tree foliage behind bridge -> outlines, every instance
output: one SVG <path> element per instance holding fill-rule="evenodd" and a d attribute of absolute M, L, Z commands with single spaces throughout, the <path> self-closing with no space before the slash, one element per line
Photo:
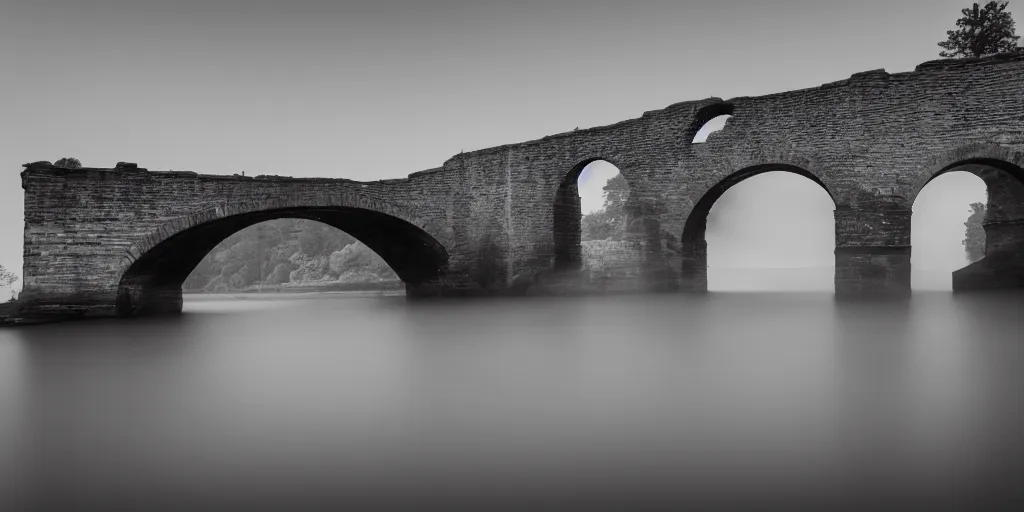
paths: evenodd
<path fill-rule="evenodd" d="M 346 233 L 323 223 L 301 219 L 277 219 L 250 226 L 228 237 L 214 248 L 197 266 L 183 284 L 185 291 L 228 292 L 268 287 L 309 286 L 323 287 L 342 286 L 349 288 L 375 288 L 400 286 L 400 279 L 379 255 Z"/>
<path fill-rule="evenodd" d="M 604 206 L 598 210 L 583 216 L 581 237 L 582 241 L 611 239 L 614 240 L 621 240 L 625 232 L 626 219 L 626 203 L 628 199 L 629 190 L 628 183 L 622 175 L 618 174 L 608 180 L 603 189 L 604 193 Z"/>
<path fill-rule="evenodd" d="M 973 263 L 981 259 L 985 256 L 986 244 L 986 237 L 983 224 L 986 214 L 986 204 L 977 202 L 970 205 L 971 210 L 971 214 L 965 223 L 966 231 L 963 243 L 968 261 Z"/>
<path fill-rule="evenodd" d="M 0 265 L 0 288 L 5 288 L 12 285 L 19 280 L 19 276 L 15 273 L 6 269 L 6 268 Z M 15 298 L 15 294 L 14 290 L 11 290 L 9 299 Z M 0 295 L 0 302 L 4 301 L 3 295 Z"/>
<path fill-rule="evenodd" d="M 947 40 L 937 44 L 945 51 L 939 52 L 942 58 L 966 58 L 1018 51 L 1017 44 L 1019 36 L 1015 35 L 1015 23 L 1010 13 L 1006 12 L 1009 1 L 990 1 L 982 7 L 976 2 L 972 7 L 963 9 L 961 18 L 956 21 L 957 30 L 947 30 Z"/>

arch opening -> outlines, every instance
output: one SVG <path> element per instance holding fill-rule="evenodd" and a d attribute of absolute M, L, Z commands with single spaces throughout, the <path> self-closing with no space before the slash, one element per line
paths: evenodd
<path fill-rule="evenodd" d="M 729 115 L 720 115 L 710 120 L 701 127 L 695 134 L 691 142 L 693 144 L 699 144 L 707 142 L 708 138 L 715 133 L 724 130 L 729 120 L 733 116 Z"/>
<path fill-rule="evenodd" d="M 318 221 L 302 219 L 283 218 L 257 223 L 228 236 L 203 258 L 183 282 L 183 293 L 213 293 L 294 289 L 341 290 L 398 289 L 402 283 L 392 268 L 370 248 L 345 232 Z"/>
<path fill-rule="evenodd" d="M 834 199 L 827 187 L 812 173 L 795 165 L 767 164 L 741 170 L 713 186 L 696 204 L 686 221 L 682 237 L 684 290 L 692 291 L 830 291 L 834 289 L 835 247 Z"/>
<path fill-rule="evenodd" d="M 606 160 L 594 158 L 579 163 L 567 174 L 560 184 L 554 202 L 553 217 L 554 227 L 554 266 L 556 270 L 579 270 L 583 268 L 583 240 L 620 239 L 625 230 L 625 206 L 629 192 L 628 185 L 616 166 Z"/>
<path fill-rule="evenodd" d="M 707 142 L 708 138 L 714 133 L 724 130 L 729 120 L 734 115 L 734 106 L 730 103 L 716 103 L 705 107 L 698 111 L 690 128 L 688 133 L 691 144 L 701 144 Z"/>
<path fill-rule="evenodd" d="M 603 287 L 615 279 L 624 279 L 638 263 L 631 244 L 627 241 L 629 189 L 628 183 L 617 167 L 609 161 L 601 159 L 589 159 L 575 166 L 561 182 L 554 204 L 554 242 L 555 250 L 554 267 L 556 271 L 584 271 L 591 284 L 603 283 Z"/>
<path fill-rule="evenodd" d="M 971 158 L 949 164 L 935 172 L 914 196 L 911 223 L 912 264 L 911 285 L 913 290 L 948 291 L 979 289 L 1024 288 L 1024 169 L 1003 160 L 988 158 Z"/>
<path fill-rule="evenodd" d="M 911 225 L 911 290 L 952 291 L 951 273 L 984 257 L 984 231 L 982 225 L 987 204 L 987 188 L 980 176 L 961 170 L 946 172 L 930 181 L 915 198 L 912 210 Z M 976 228 L 970 230 L 970 240 L 966 238 L 968 224 Z M 971 215 L 972 209 L 978 209 L 978 214 Z"/>
<path fill-rule="evenodd" d="M 122 316 L 181 311 L 181 289 L 203 260 L 222 242 L 245 229 L 280 219 L 309 221 L 339 230 L 380 258 L 407 287 L 424 285 L 437 280 L 447 265 L 448 256 L 443 247 L 428 234 L 411 223 L 386 214 L 358 208 L 336 207 L 309 207 L 305 208 L 285 208 L 234 215 L 198 224 L 170 236 L 156 244 L 137 258 L 122 275 L 117 292 L 117 313 Z M 265 262 L 248 261 L 251 273 L 263 274 L 261 281 L 277 272 L 277 279 L 281 279 L 281 268 L 268 269 Z M 348 251 L 366 252 L 357 246 Z M 361 257 L 373 259 L 369 254 L 355 254 Z M 318 241 L 308 239 L 307 244 L 317 245 Z M 271 259 L 270 263 L 284 263 Z"/>

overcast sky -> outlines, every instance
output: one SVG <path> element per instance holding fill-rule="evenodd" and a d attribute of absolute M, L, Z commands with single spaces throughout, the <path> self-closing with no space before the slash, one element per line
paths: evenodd
<path fill-rule="evenodd" d="M 910 71 L 919 63 L 939 57 L 937 43 L 954 24 L 966 0 L 719 0 L 695 3 L 677 0 L 472 2 L 455 0 L 290 1 L 230 0 L 5 0 L 0 7 L 0 72 L 5 93 L 0 112 L 0 264 L 21 271 L 22 196 L 18 174 L 23 163 L 75 155 L 87 166 L 109 167 L 126 160 L 154 170 L 180 169 L 213 174 L 235 173 L 341 177 L 363 180 L 403 177 L 408 173 L 437 166 L 456 153 L 629 119 L 679 101 L 764 94 L 820 85 L 866 70 Z M 794 223 L 776 226 L 778 240 L 814 231 L 799 221 L 831 213 L 829 202 L 807 199 L 822 191 L 793 186 L 793 180 L 765 180 L 758 192 L 729 203 L 746 223 L 764 217 L 759 198 L 790 194 L 770 204 Z M 940 214 L 928 215 L 937 224 L 963 222 L 968 200 L 978 199 L 976 192 L 947 187 Z M 831 255 L 830 235 L 824 253 Z"/>

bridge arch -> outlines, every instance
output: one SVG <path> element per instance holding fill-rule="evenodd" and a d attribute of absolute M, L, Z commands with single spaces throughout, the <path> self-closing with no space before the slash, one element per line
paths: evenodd
<path fill-rule="evenodd" d="M 938 153 L 928 157 L 920 164 L 916 168 L 912 175 L 912 179 L 907 200 L 911 206 L 917 197 L 926 185 L 937 177 L 965 166 L 974 165 L 986 166 L 1002 171 L 1024 183 L 1024 151 L 1016 150 L 1003 145 L 988 143 L 973 143 Z"/>
<path fill-rule="evenodd" d="M 409 287 L 428 286 L 439 279 L 448 265 L 448 252 L 421 220 L 405 211 L 382 202 L 354 194 L 346 194 L 335 197 L 308 202 L 289 199 L 278 199 L 245 204 L 223 205 L 190 213 L 168 221 L 131 245 L 120 265 L 116 309 L 121 316 L 181 310 L 181 285 L 198 263 L 220 242 L 235 232 L 261 222 L 283 218 L 294 218 L 315 220 L 342 230 L 363 243 L 381 257 Z"/>
<path fill-rule="evenodd" d="M 982 252 L 970 258 L 966 266 L 952 272 L 952 290 L 957 291 L 976 289 L 1024 288 L 1024 242 L 1024 152 L 1004 145 L 988 143 L 972 143 L 932 155 L 914 169 L 908 194 L 914 220 L 919 214 L 916 207 L 923 190 L 935 179 L 953 172 L 965 172 L 976 176 L 983 182 L 987 196 L 981 226 L 984 234 Z M 972 243 L 981 242 L 976 231 Z"/>
<path fill-rule="evenodd" d="M 614 166 L 625 181 L 627 187 L 631 189 L 629 179 L 623 171 L 623 167 L 613 159 L 601 156 L 588 156 L 577 161 L 562 178 L 555 193 L 552 212 L 554 255 L 554 270 L 579 270 L 582 265 L 582 206 L 578 186 L 578 181 L 584 169 L 591 164 L 602 161 Z"/>
<path fill-rule="evenodd" d="M 698 199 L 687 213 L 681 240 L 688 241 L 704 240 L 707 216 L 715 202 L 730 188 L 751 177 L 774 171 L 783 171 L 806 177 L 821 187 L 829 196 L 836 205 L 841 204 L 835 192 L 836 188 L 817 162 L 810 158 L 789 154 L 753 162 L 746 163 L 731 173 L 718 178 L 713 184 L 702 189 Z"/>
<path fill-rule="evenodd" d="M 842 203 L 836 196 L 836 188 L 816 160 L 790 152 L 786 152 L 769 157 L 747 160 L 727 174 L 719 174 L 714 181 L 697 192 L 697 199 L 687 212 L 680 240 L 681 272 L 680 286 L 683 291 L 696 292 L 705 292 L 708 288 L 708 249 L 706 234 L 708 216 L 715 203 L 731 188 L 752 177 L 770 172 L 777 171 L 792 173 L 809 179 L 823 189 L 828 195 L 834 206 Z"/>

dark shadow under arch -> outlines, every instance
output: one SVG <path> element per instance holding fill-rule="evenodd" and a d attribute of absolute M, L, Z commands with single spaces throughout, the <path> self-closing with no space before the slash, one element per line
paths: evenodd
<path fill-rule="evenodd" d="M 117 313 L 124 316 L 180 310 L 182 284 L 199 262 L 224 239 L 234 233 L 257 223 L 282 218 L 294 218 L 318 221 L 346 232 L 378 254 L 408 286 L 428 283 L 439 278 L 447 266 L 448 254 L 442 245 L 420 228 L 406 221 L 390 215 L 362 208 L 317 206 L 280 208 L 232 215 L 200 223 L 168 237 L 155 245 L 136 259 L 121 276 L 117 296 Z"/>
<path fill-rule="evenodd" d="M 974 142 L 941 152 L 929 156 L 916 166 L 909 189 L 908 203 L 912 205 L 916 197 L 931 180 L 946 173 L 954 171 L 966 166 L 983 166 L 1004 171 L 1024 184 L 1024 153 L 1009 146 L 984 142 Z"/>
<path fill-rule="evenodd" d="M 928 178 L 920 188 L 916 191 L 914 198 L 915 201 L 921 190 L 937 178 L 944 175 L 952 172 L 965 171 L 977 174 L 978 168 L 990 168 L 995 170 L 1004 172 L 1020 181 L 1024 184 L 1024 169 L 1012 163 L 999 159 L 978 157 L 980 158 L 970 158 L 954 162 L 939 169 Z"/>

